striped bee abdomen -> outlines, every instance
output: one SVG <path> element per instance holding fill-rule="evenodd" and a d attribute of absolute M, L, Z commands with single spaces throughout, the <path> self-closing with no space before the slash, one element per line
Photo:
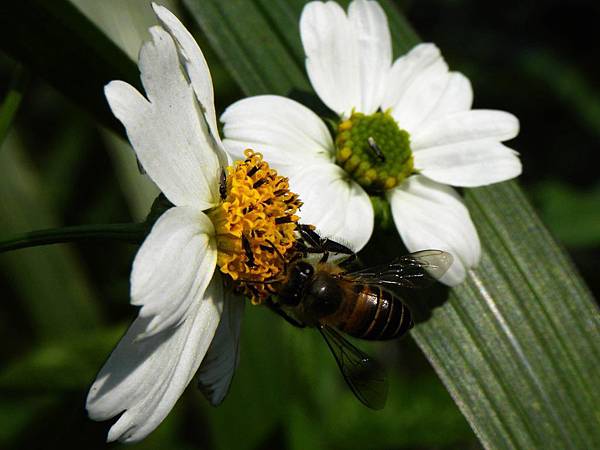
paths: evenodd
<path fill-rule="evenodd" d="M 342 313 L 337 317 L 338 321 L 336 325 L 340 330 L 358 338 L 370 340 L 386 340 L 402 336 L 412 327 L 413 323 L 409 309 L 394 295 L 378 286 L 373 287 L 357 285 L 354 299 L 348 299 L 348 304 Z"/>

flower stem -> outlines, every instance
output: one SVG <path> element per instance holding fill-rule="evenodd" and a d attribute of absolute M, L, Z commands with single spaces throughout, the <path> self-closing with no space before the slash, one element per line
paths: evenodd
<path fill-rule="evenodd" d="M 147 230 L 147 226 L 143 223 L 126 223 L 124 224 L 80 225 L 27 232 L 5 240 L 0 240 L 0 253 L 8 251 L 37 246 L 61 243 L 76 242 L 98 240 L 113 240 L 124 241 L 134 243 L 140 243 L 145 237 Z"/>

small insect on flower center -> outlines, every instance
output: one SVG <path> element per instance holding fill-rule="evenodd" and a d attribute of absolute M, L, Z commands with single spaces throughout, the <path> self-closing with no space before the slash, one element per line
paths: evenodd
<path fill-rule="evenodd" d="M 411 149 L 409 135 L 405 130 L 400 129 L 390 113 L 386 111 L 367 115 L 353 111 L 351 117 L 339 123 L 335 141 L 336 147 L 336 163 L 343 168 L 362 186 L 371 193 L 379 193 L 393 188 L 414 172 L 413 157 Z"/>
<path fill-rule="evenodd" d="M 221 272 L 229 276 L 237 292 L 249 296 L 254 304 L 258 304 L 271 294 L 270 284 L 264 281 L 276 279 L 285 268 L 286 262 L 293 258 L 295 251 L 295 231 L 298 218 L 296 214 L 301 204 L 298 196 L 289 190 L 288 179 L 279 175 L 262 160 L 262 155 L 246 149 L 244 161 L 237 161 L 234 165 L 227 168 L 226 176 L 222 177 L 221 191 L 222 203 L 208 213 L 215 227 L 218 253 L 217 264 Z"/>

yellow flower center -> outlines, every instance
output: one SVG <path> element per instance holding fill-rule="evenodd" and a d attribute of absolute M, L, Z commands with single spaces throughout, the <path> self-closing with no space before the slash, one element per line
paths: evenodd
<path fill-rule="evenodd" d="M 244 153 L 247 158 L 227 168 L 226 185 L 222 187 L 223 202 L 208 213 L 216 231 L 218 254 L 217 261 L 220 271 L 230 277 L 237 292 L 249 296 L 254 304 L 258 304 L 273 293 L 270 284 L 264 281 L 276 279 L 285 268 L 286 262 L 293 258 L 296 252 L 294 244 L 296 224 L 299 218 L 296 213 L 301 204 L 298 196 L 289 190 L 288 179 L 281 176 L 264 161 L 261 154 L 248 149 Z"/>

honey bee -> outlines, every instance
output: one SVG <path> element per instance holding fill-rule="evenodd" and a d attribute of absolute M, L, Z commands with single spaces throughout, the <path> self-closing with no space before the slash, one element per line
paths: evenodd
<path fill-rule="evenodd" d="M 276 294 L 276 300 L 270 299 L 267 304 L 289 322 L 298 327 L 314 327 L 320 332 L 332 353 L 347 384 L 358 399 L 369 408 L 382 409 L 385 404 L 388 388 L 384 370 L 380 364 L 344 338 L 340 331 L 357 338 L 369 340 L 386 340 L 401 337 L 413 326 L 411 312 L 399 297 L 388 289 L 393 287 L 414 288 L 425 287 L 441 277 L 451 265 L 453 258 L 449 253 L 439 250 L 424 250 L 399 257 L 387 264 L 355 270 L 344 270 L 341 265 L 329 261 L 329 255 L 334 254 L 346 256 L 346 262 L 355 258 L 355 254 L 347 247 L 330 239 L 322 238 L 307 225 L 298 225 L 300 258 L 288 263 L 283 279 L 272 280 L 270 290 Z M 310 261 L 309 255 L 322 254 L 317 262 Z"/>

